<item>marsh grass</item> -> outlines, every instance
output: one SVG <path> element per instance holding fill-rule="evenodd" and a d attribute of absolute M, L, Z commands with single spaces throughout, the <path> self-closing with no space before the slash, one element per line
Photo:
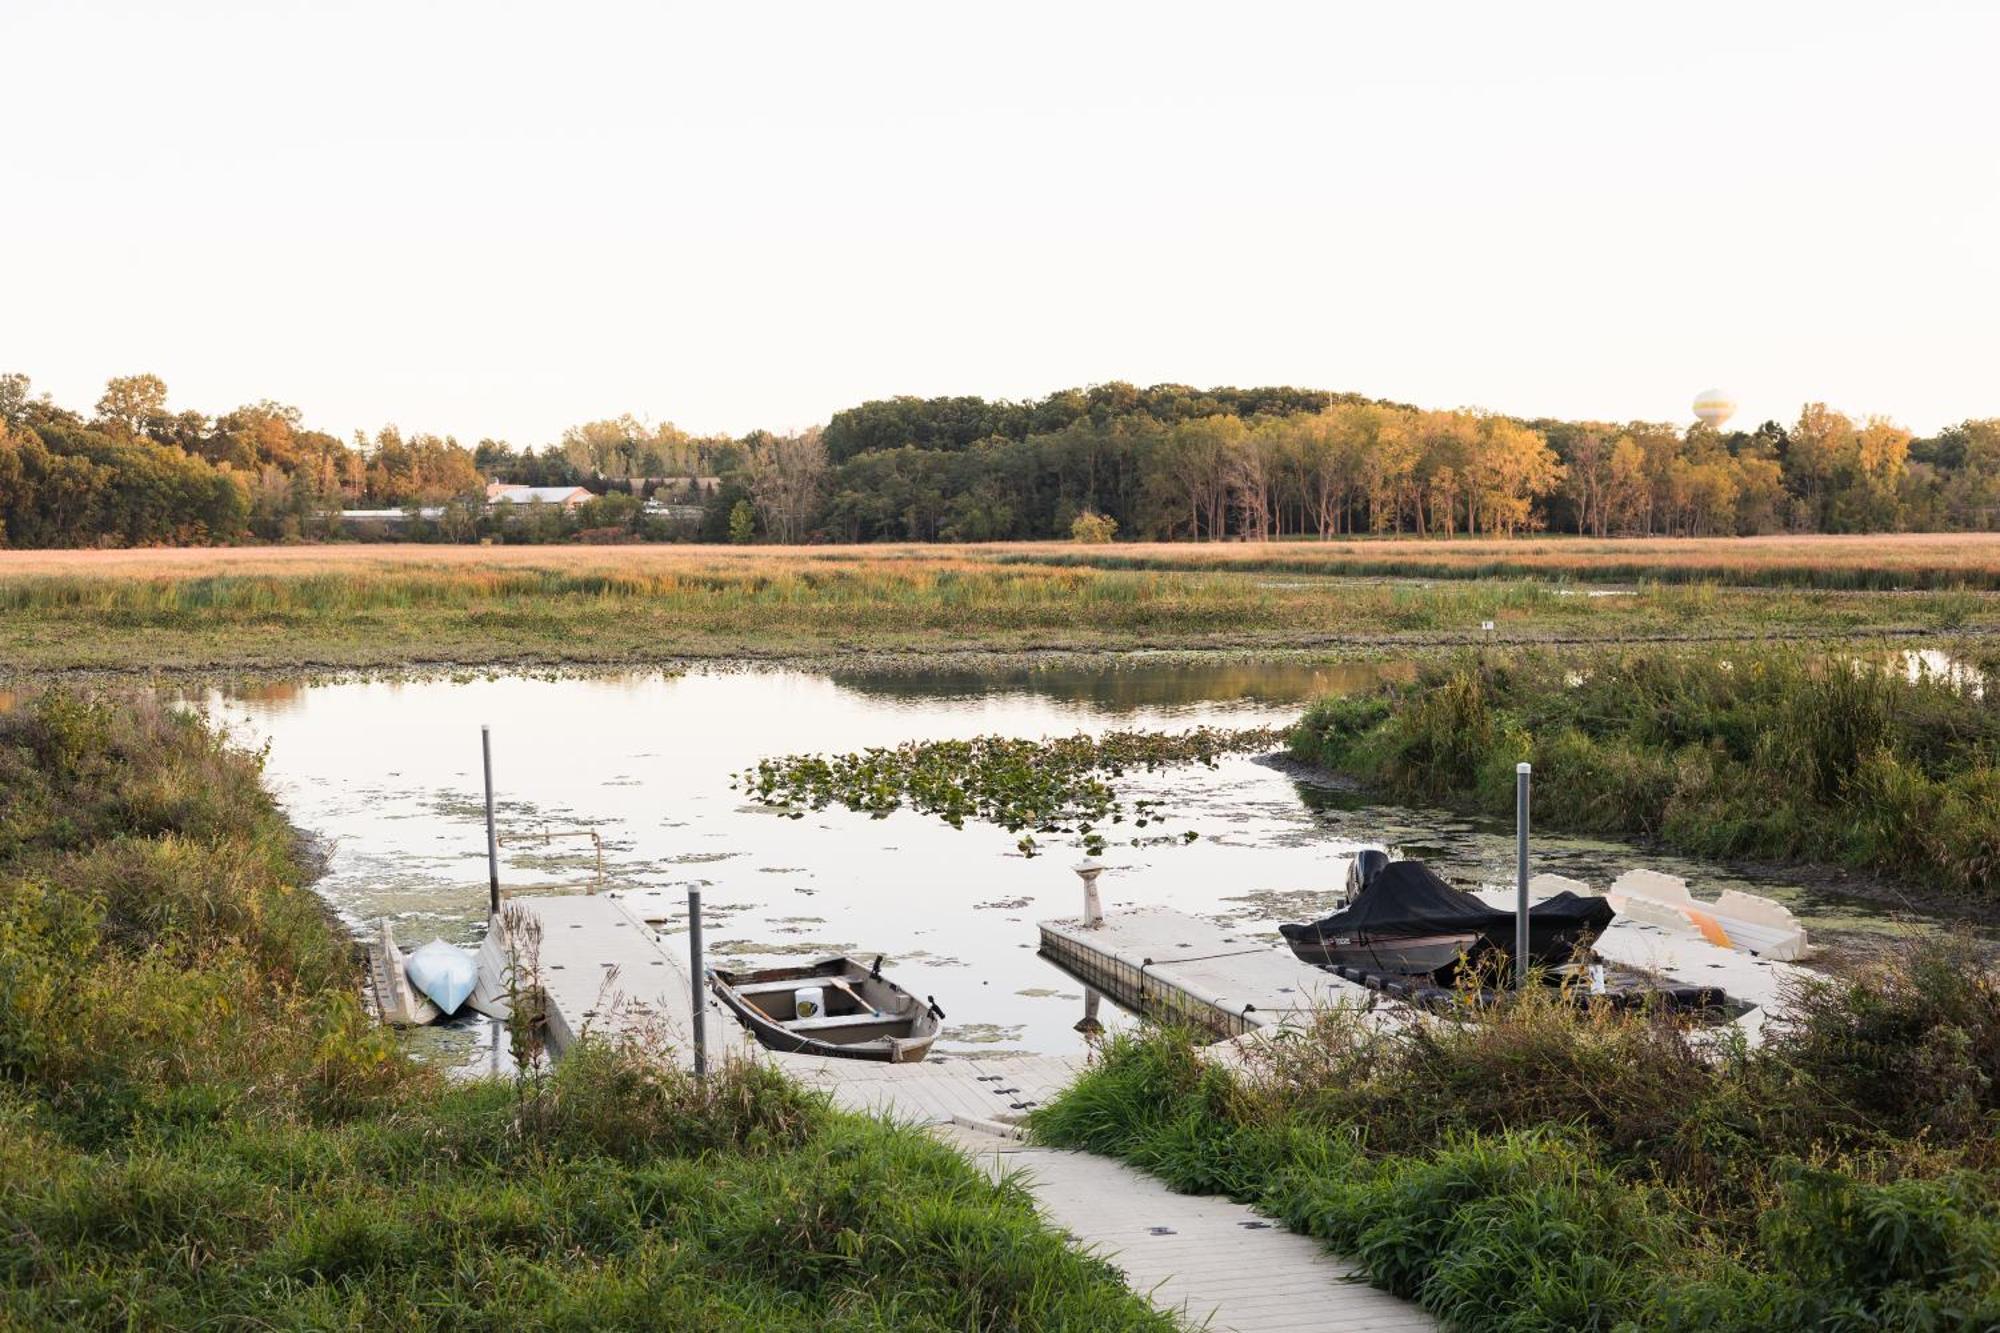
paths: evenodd
<path fill-rule="evenodd" d="M 2000 983 L 1967 950 L 1932 940 L 1846 980 L 1808 983 L 1761 1048 L 1698 1040 L 1665 1015 L 1581 1008 L 1537 989 L 1475 1020 L 1368 1029 L 1330 1011 L 1312 1029 L 1279 1037 L 1233 1070 L 1203 1060 L 1192 1037 L 1170 1031 L 1115 1037 L 1079 1083 L 1032 1118 L 1036 1134 L 1053 1143 L 1121 1156 L 1181 1189 L 1245 1199 L 1361 1263 L 1375 1282 L 1418 1301 L 1460 1329 L 1987 1329 L 2000 1316 Z"/>
<path fill-rule="evenodd" d="M 363 1011 L 347 941 L 301 881 L 290 830 L 260 784 L 258 757 L 230 750 L 202 718 L 131 698 L 48 692 L 0 715 L 0 1221 L 0 1323 L 8 1327 L 225 1328 L 639 1327 L 757 1329 L 1169 1328 L 1103 1262 L 1076 1252 L 1038 1221 L 1027 1198 L 916 1130 L 840 1113 L 763 1065 L 730 1065 L 702 1082 L 636 1044 L 586 1039 L 553 1071 L 490 1084 L 446 1080 L 408 1060 Z"/>
<path fill-rule="evenodd" d="M 17 670 L 262 665 L 280 661 L 359 665 L 541 659 L 583 662 L 657 661 L 678 656 L 917 649 L 1379 645 L 1478 642 L 1488 621 L 1503 640 L 1715 637 L 1931 630 L 1942 621 L 1972 632 L 2000 625 L 2000 599 L 1985 591 L 1909 595 L 1650 584 L 1604 599 L 1534 577 L 1427 584 L 1352 577 L 1336 563 L 1303 578 L 1270 578 L 1244 556 L 1188 554 L 1146 569 L 1067 563 L 1066 548 L 872 548 L 823 553 L 805 550 L 483 550 L 429 552 L 330 547 L 306 551 L 31 553 L 0 562 L 0 662 Z"/>
<path fill-rule="evenodd" d="M 1536 766 L 1536 819 L 1551 828 L 1652 838 L 1697 855 L 1810 860 L 1865 868 L 1917 884 L 1934 897 L 1990 898 L 2000 887 L 2000 699 L 1975 672 L 1908 671 L 1900 655 L 1749 649 L 1725 653 L 1547 651 L 1466 656 L 1421 667 L 1415 680 L 1313 705 L 1291 735 L 1293 754 L 1401 795 L 1466 802 L 1501 814 L 1513 808 L 1513 764 L 1526 759 Z"/>

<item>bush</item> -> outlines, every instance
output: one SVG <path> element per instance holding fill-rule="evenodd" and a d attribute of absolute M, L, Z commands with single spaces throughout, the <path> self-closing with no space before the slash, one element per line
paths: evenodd
<path fill-rule="evenodd" d="M 1084 544 L 1106 544 L 1113 540 L 1118 527 L 1117 519 L 1087 510 L 1078 515 L 1070 526 L 1071 541 Z"/>

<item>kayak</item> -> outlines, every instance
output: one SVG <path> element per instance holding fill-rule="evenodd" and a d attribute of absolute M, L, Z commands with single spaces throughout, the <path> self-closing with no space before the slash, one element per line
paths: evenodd
<path fill-rule="evenodd" d="M 445 1016 L 455 1013 L 472 993 L 477 981 L 477 967 L 472 955 L 435 937 L 431 942 L 409 954 L 404 961 L 404 969 L 410 984 L 435 1003 Z"/>

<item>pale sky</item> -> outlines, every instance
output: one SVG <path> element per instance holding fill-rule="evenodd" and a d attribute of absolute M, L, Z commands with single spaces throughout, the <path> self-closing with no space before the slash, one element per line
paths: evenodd
<path fill-rule="evenodd" d="M 1719 384 L 1740 397 L 1739 425 L 1792 417 L 1809 397 L 1927 430 L 2000 409 L 2000 3 L 1061 5 L 332 3 L 0 0 L 0 365 L 87 409 L 110 374 L 158 372 L 178 407 L 216 411 L 271 396 L 335 432 L 382 424 L 539 444 L 574 422 L 628 411 L 698 432 L 801 427 L 867 398 L 904 393 L 1022 397 L 1089 382 L 1287 383 L 1528 415 L 1686 421 L 1695 392 Z"/>

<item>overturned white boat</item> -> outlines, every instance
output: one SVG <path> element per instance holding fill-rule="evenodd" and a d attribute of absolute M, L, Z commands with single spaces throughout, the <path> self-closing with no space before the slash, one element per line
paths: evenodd
<path fill-rule="evenodd" d="M 1676 930 L 1689 930 L 1718 947 L 1750 953 L 1772 961 L 1793 962 L 1810 956 L 1806 930 L 1789 909 L 1766 897 L 1726 889 L 1712 904 L 1693 898 L 1685 879 L 1642 868 L 1626 871 L 1607 888 L 1604 897 L 1621 916 Z"/>
<path fill-rule="evenodd" d="M 481 970 L 473 955 L 438 938 L 407 955 L 399 946 L 387 918 L 378 923 L 377 936 L 369 950 L 369 979 L 375 1008 L 382 1021 L 399 1026 L 425 1026 L 455 1013 L 470 1000 L 475 1008 L 487 1011 L 474 993 L 481 979 Z"/>

